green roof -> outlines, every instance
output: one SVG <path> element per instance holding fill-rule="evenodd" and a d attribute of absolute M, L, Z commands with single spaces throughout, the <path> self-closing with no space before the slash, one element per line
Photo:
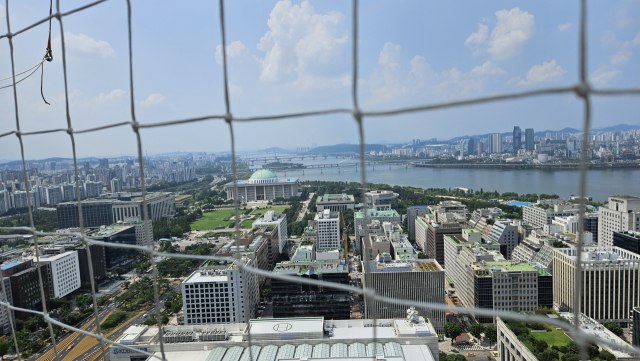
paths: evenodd
<path fill-rule="evenodd" d="M 479 231 L 473 228 L 465 228 L 464 231 L 466 231 L 468 233 L 479 233 Z"/>
<path fill-rule="evenodd" d="M 527 263 L 520 263 L 515 265 L 510 261 L 506 261 L 500 262 L 495 261 L 491 262 L 486 262 L 484 267 L 499 267 L 503 268 L 507 271 L 537 271 L 531 264 Z"/>
<path fill-rule="evenodd" d="M 253 173 L 250 178 L 251 179 L 255 180 L 256 179 L 268 179 L 277 178 L 276 174 L 269 170 L 265 169 L 261 169 Z"/>

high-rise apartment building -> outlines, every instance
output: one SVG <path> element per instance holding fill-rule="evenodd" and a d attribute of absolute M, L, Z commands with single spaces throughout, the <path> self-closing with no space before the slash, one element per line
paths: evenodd
<path fill-rule="evenodd" d="M 467 145 L 467 151 L 468 155 L 477 155 L 477 146 L 476 139 L 474 138 L 470 138 Z"/>
<path fill-rule="evenodd" d="M 487 149 L 487 153 L 492 154 L 499 154 L 503 152 L 502 139 L 502 134 L 500 133 L 490 133 L 489 135 L 488 133 Z"/>
<path fill-rule="evenodd" d="M 339 216 L 339 212 L 332 212 L 326 208 L 323 212 L 317 212 L 314 218 L 314 221 L 316 225 L 317 233 L 317 240 L 316 249 L 336 248 L 340 248 L 341 244 L 340 239 Z"/>
<path fill-rule="evenodd" d="M 386 297 L 433 303 L 445 303 L 445 279 L 444 270 L 437 261 L 432 259 L 412 260 L 392 260 L 390 254 L 381 254 L 377 260 L 364 262 L 364 287 L 375 290 L 376 294 Z M 365 313 L 367 318 L 378 318 L 382 319 L 401 318 L 406 315 L 406 307 L 402 305 L 391 304 L 375 299 L 365 298 Z M 421 315 L 427 317 L 437 330 L 442 330 L 444 323 L 444 312 L 438 310 L 417 308 Z"/>
<path fill-rule="evenodd" d="M 613 232 L 640 231 L 640 198 L 633 196 L 619 196 L 611 196 L 607 205 L 599 208 L 598 239 L 598 245 L 602 247 L 609 247 L 613 246 Z"/>
<path fill-rule="evenodd" d="M 581 261 L 576 259 L 577 250 L 573 248 L 555 248 L 553 262 L 553 284 L 554 306 L 563 311 L 574 312 L 575 280 L 576 266 L 582 270 L 582 282 L 579 302 L 580 312 L 600 322 L 609 321 L 619 323 L 623 327 L 627 327 L 631 320 L 631 309 L 640 304 L 640 255 L 625 250 L 618 247 L 584 247 Z"/>
<path fill-rule="evenodd" d="M 257 275 L 251 272 L 241 272 L 235 264 L 231 263 L 221 268 L 208 268 L 197 270 L 184 280 L 181 285 L 182 289 L 184 325 L 227 323 L 242 323 L 247 322 L 255 316 L 256 307 L 259 301 L 259 283 Z M 239 261 L 249 267 L 253 267 L 255 259 L 244 257 Z"/>
<path fill-rule="evenodd" d="M 535 140 L 534 129 L 532 128 L 529 128 L 525 129 L 525 149 L 529 151 L 533 151 L 534 149 L 534 144 Z"/>
<path fill-rule="evenodd" d="M 513 144 L 514 152 L 517 152 L 522 146 L 522 136 L 521 129 L 519 126 L 515 126 L 513 132 Z"/>

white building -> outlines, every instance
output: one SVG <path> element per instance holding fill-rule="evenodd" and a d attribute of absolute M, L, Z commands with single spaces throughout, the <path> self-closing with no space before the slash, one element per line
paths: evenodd
<path fill-rule="evenodd" d="M 340 244 L 339 213 L 337 212 L 333 213 L 328 210 L 324 210 L 323 212 L 317 212 L 314 219 L 316 226 L 318 237 L 317 249 L 330 248 L 340 248 Z"/>
<path fill-rule="evenodd" d="M 62 190 L 60 186 L 51 186 L 46 188 L 45 193 L 46 191 L 46 203 L 50 206 L 54 206 L 62 202 L 63 202 L 63 197 Z"/>
<path fill-rule="evenodd" d="M 252 227 L 269 226 L 269 225 L 274 226 L 278 229 L 278 239 L 279 253 L 281 253 L 288 239 L 288 235 L 286 214 L 277 214 L 273 211 L 267 211 L 264 216 L 253 222 Z"/>
<path fill-rule="evenodd" d="M 102 192 L 103 186 L 102 182 L 85 181 L 84 185 L 85 195 L 87 197 L 94 197 L 99 196 Z"/>
<path fill-rule="evenodd" d="M 255 311 L 259 301 L 259 283 L 258 276 L 250 272 L 241 272 L 234 263 L 220 268 L 210 268 L 197 270 L 182 282 L 184 325 L 232 323 L 242 323 L 246 322 L 255 316 Z M 249 267 L 254 267 L 255 259 L 243 257 L 241 261 Z"/>
<path fill-rule="evenodd" d="M 578 232 L 578 216 L 574 215 L 574 216 L 563 217 L 559 216 L 554 218 L 552 221 L 552 225 L 556 225 L 560 227 L 560 231 L 574 233 L 574 234 Z M 554 229 L 549 229 L 552 231 Z"/>
<path fill-rule="evenodd" d="M 640 231 L 640 198 L 632 196 L 615 196 L 609 198 L 608 206 L 604 207 L 600 207 L 599 211 L 600 215 L 598 225 L 598 245 L 602 247 L 609 247 L 613 246 L 613 232 L 636 231 Z"/>
<path fill-rule="evenodd" d="M 495 222 L 490 231 L 488 238 L 493 241 L 501 245 L 501 251 L 507 260 L 511 259 L 511 255 L 515 247 L 518 246 L 518 227 L 514 225 L 502 222 Z"/>
<path fill-rule="evenodd" d="M 500 133 L 490 133 L 489 135 L 488 133 L 487 152 L 490 154 L 498 154 L 502 153 L 503 149 L 502 144 L 502 134 Z"/>
<path fill-rule="evenodd" d="M 261 200 L 272 200 L 276 198 L 289 198 L 298 195 L 298 186 L 299 178 L 279 178 L 271 171 L 264 169 L 254 172 L 248 180 L 237 180 L 237 196 L 235 193 L 235 189 L 233 181 L 224 185 L 225 191 L 227 194 L 227 200 L 236 199 L 241 202 Z"/>
<path fill-rule="evenodd" d="M 40 263 L 49 264 L 50 280 L 50 296 L 53 298 L 61 298 L 76 290 L 81 287 L 79 260 L 77 251 L 70 251 L 60 254 L 52 254 L 40 256 Z"/>

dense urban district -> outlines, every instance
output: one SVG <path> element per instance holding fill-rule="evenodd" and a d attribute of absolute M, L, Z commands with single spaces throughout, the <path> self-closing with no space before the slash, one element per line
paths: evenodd
<path fill-rule="evenodd" d="M 254 168 L 257 158 L 237 157 L 237 178 L 231 174 L 232 160 L 228 154 L 200 154 L 145 157 L 144 172 L 134 157 L 88 160 L 76 173 L 66 160 L 29 161 L 24 172 L 21 164 L 6 164 L 0 174 L 0 227 L 31 227 L 48 235 L 37 235 L 27 229 L 0 229 L 2 300 L 17 309 L 0 308 L 0 357 L 31 360 L 140 361 L 164 351 L 166 360 L 318 360 L 332 359 L 457 361 L 495 359 L 502 361 L 579 361 L 579 348 L 569 332 L 550 323 L 559 321 L 577 326 L 603 342 L 586 344 L 589 360 L 638 360 L 625 346 L 640 345 L 640 199 L 637 187 L 630 186 L 630 195 L 611 194 L 606 202 L 547 194 L 521 194 L 484 189 L 428 188 L 353 182 L 306 181 L 273 173 L 275 168 L 299 167 L 266 158 L 264 167 Z M 637 130 L 601 140 L 616 159 L 637 157 Z M 90 336 L 46 323 L 40 311 L 65 324 L 92 332 L 100 332 L 118 344 L 102 344 Z M 479 309 L 540 316 L 545 322 L 521 322 L 485 313 Z M 546 144 L 560 144 L 537 139 L 536 149 L 528 151 L 528 129 L 522 142 L 514 131 L 514 140 L 526 145 L 516 155 L 538 154 L 533 161 L 538 162 Z M 396 304 L 361 295 L 362 287 L 384 297 L 407 300 L 407 304 Z M 581 272 L 579 310 L 574 309 L 575 272 Z M 171 255 L 216 256 L 215 260 L 176 258 Z M 624 143 L 623 152 L 610 148 L 611 142 Z M 580 260 L 576 259 L 578 244 L 584 249 Z M 101 244 L 82 242 L 81 235 Z M 144 250 L 160 252 L 151 258 Z M 249 272 L 240 265 L 264 272 Z M 352 288 L 331 288 L 332 283 Z M 583 203 L 584 219 L 578 220 Z M 323 283 L 299 283 L 308 279 Z M 461 306 L 475 311 L 462 313 Z M 451 162 L 461 155 L 450 155 Z"/>

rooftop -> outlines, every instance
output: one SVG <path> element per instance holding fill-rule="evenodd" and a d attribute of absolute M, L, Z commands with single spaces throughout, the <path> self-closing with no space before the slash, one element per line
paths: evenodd
<path fill-rule="evenodd" d="M 519 263 L 515 263 L 510 261 L 503 261 L 501 262 L 492 261 L 488 262 L 485 262 L 485 268 L 501 268 L 505 271 L 509 272 L 514 271 L 537 271 L 531 264 L 523 262 Z"/>
<path fill-rule="evenodd" d="M 419 272 L 444 271 L 435 260 L 430 260 L 393 260 L 390 262 L 384 262 L 370 261 L 370 273 L 389 272 L 393 273 L 398 272 Z"/>
<path fill-rule="evenodd" d="M 251 175 L 250 179 L 268 179 L 277 178 L 276 174 L 269 170 L 265 169 L 262 169 L 255 172 Z"/>
<path fill-rule="evenodd" d="M 355 202 L 354 196 L 343 193 L 341 194 L 324 194 L 321 199 L 316 202 L 335 202 L 333 203 L 342 202 Z"/>
<path fill-rule="evenodd" d="M 640 200 L 640 197 L 633 196 L 627 195 L 617 195 L 615 196 L 610 197 L 613 198 L 619 198 L 627 200 Z"/>
<path fill-rule="evenodd" d="M 467 245 L 467 246 L 472 245 L 475 243 L 468 242 L 459 234 L 451 235 L 453 234 L 448 234 L 444 236 L 458 246 Z M 482 243 L 479 243 L 475 242 L 478 246 L 487 245 L 498 245 L 500 244 L 490 239 L 482 238 Z"/>
<path fill-rule="evenodd" d="M 132 225 L 125 225 L 119 226 L 111 225 L 113 226 L 108 226 L 107 228 L 99 230 L 99 231 L 89 236 L 92 237 L 102 237 L 111 236 L 119 232 L 129 229 L 133 227 Z"/>
<path fill-rule="evenodd" d="M 400 217 L 400 216 L 396 210 L 391 209 L 389 210 L 369 210 L 367 217 L 369 218 L 374 217 Z M 355 213 L 355 218 L 363 218 L 365 217 L 363 209 Z"/>

